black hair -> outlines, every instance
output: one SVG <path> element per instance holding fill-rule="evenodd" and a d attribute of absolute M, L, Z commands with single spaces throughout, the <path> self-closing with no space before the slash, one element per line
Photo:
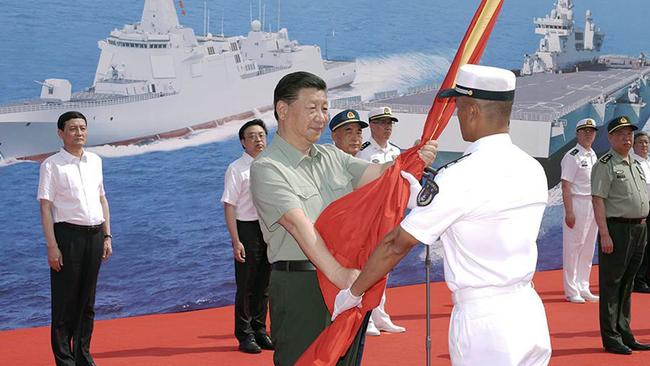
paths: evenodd
<path fill-rule="evenodd" d="M 66 122 L 72 119 L 83 119 L 87 126 L 87 120 L 85 116 L 80 112 L 76 111 L 69 111 L 64 113 L 58 118 L 57 125 L 58 129 L 62 131 L 64 130 Z"/>
<path fill-rule="evenodd" d="M 283 101 L 289 104 L 296 100 L 299 92 L 301 89 L 312 88 L 319 90 L 327 90 L 327 84 L 321 77 L 308 72 L 300 71 L 285 75 L 278 83 L 274 91 L 274 99 L 273 103 L 274 107 L 274 113 L 276 120 L 278 119 L 277 108 L 277 104 L 279 101 Z"/>
<path fill-rule="evenodd" d="M 634 134 L 634 141 L 635 143 L 638 138 L 643 136 L 648 137 L 650 138 L 649 134 L 645 131 L 639 131 Z"/>
<path fill-rule="evenodd" d="M 265 134 L 269 135 L 265 124 L 263 120 L 259 119 L 254 119 L 245 123 L 239 130 L 239 137 L 240 141 L 245 139 L 244 133 L 246 129 L 252 126 L 259 126 L 264 130 Z"/>

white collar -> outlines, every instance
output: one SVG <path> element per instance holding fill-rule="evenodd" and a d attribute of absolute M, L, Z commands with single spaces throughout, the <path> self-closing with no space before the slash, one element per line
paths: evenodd
<path fill-rule="evenodd" d="M 390 140 L 387 140 L 386 144 L 386 148 L 382 148 L 376 141 L 372 136 L 371 136 L 369 140 L 371 145 L 372 146 L 384 152 L 388 152 L 390 148 L 391 145 Z"/>
<path fill-rule="evenodd" d="M 252 156 L 245 151 L 244 151 L 242 155 L 242 158 L 244 162 L 249 163 L 253 161 L 255 159 Z"/>
<path fill-rule="evenodd" d="M 650 160 L 650 154 L 648 154 L 648 158 L 643 158 L 639 155 L 638 155 L 632 150 L 630 153 L 631 156 L 636 160 L 640 162 L 644 162 Z"/>
<path fill-rule="evenodd" d="M 62 147 L 60 150 L 60 152 L 65 161 L 69 163 L 75 163 L 79 161 L 83 161 L 86 162 L 87 160 L 87 155 L 83 149 L 82 152 L 82 156 L 80 157 L 73 155 L 67 151 Z"/>
<path fill-rule="evenodd" d="M 587 149 L 583 147 L 583 146 L 578 143 L 576 146 L 576 150 L 577 148 L 581 153 L 586 154 L 593 154 L 594 152 L 592 148 Z"/>
<path fill-rule="evenodd" d="M 466 155 L 472 153 L 476 151 L 480 148 L 495 146 L 502 146 L 506 144 L 511 145 L 512 143 L 509 133 L 498 133 L 500 134 L 489 135 L 481 138 L 477 140 L 468 146 L 464 153 Z"/>

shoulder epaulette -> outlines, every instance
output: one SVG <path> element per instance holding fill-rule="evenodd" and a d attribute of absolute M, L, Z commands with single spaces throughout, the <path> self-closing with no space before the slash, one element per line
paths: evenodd
<path fill-rule="evenodd" d="M 395 144 L 391 142 L 389 142 L 389 144 L 401 150 L 402 150 L 400 147 Z"/>
<path fill-rule="evenodd" d="M 580 151 L 576 148 L 574 148 L 569 154 L 573 156 L 574 156 Z"/>
<path fill-rule="evenodd" d="M 471 155 L 471 153 L 469 153 L 464 155 L 463 155 L 460 157 L 445 164 L 437 169 L 436 168 L 436 173 L 439 172 L 444 169 L 459 162 L 465 158 Z"/>
<path fill-rule="evenodd" d="M 365 141 L 367 142 L 364 142 L 361 146 L 360 150 L 363 150 L 369 146 L 370 146 L 371 142 L 370 144 L 370 141 Z"/>
<path fill-rule="evenodd" d="M 606 163 L 611 159 L 613 155 L 610 153 L 608 153 L 604 155 L 598 160 L 602 163 Z"/>

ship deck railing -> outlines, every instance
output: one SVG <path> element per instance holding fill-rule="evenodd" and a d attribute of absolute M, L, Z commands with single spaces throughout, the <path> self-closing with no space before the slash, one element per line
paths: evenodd
<path fill-rule="evenodd" d="M 81 108 L 89 108 L 101 106 L 122 104 L 152 99 L 159 98 L 176 94 L 177 93 L 147 93 L 138 95 L 126 96 L 121 96 L 106 94 L 101 94 L 101 97 L 91 100 L 74 100 L 62 102 L 63 101 L 47 101 L 40 99 L 36 101 L 32 101 L 27 104 L 17 104 L 0 107 L 0 114 L 19 113 L 36 111 L 62 109 Z M 83 93 L 83 95 L 88 95 L 88 93 Z"/>

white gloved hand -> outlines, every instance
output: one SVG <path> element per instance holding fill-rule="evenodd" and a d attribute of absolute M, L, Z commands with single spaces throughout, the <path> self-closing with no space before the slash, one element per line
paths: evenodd
<path fill-rule="evenodd" d="M 414 209 L 417 205 L 417 197 L 422 188 L 420 182 L 411 174 L 405 171 L 401 171 L 401 176 L 409 182 L 410 186 L 410 193 L 409 200 L 406 206 L 410 209 Z"/>
<path fill-rule="evenodd" d="M 334 321 L 337 316 L 346 311 L 355 307 L 361 307 L 363 294 L 360 296 L 355 296 L 351 293 L 350 288 L 346 288 L 348 289 L 340 290 L 335 299 L 334 309 L 331 320 Z"/>

